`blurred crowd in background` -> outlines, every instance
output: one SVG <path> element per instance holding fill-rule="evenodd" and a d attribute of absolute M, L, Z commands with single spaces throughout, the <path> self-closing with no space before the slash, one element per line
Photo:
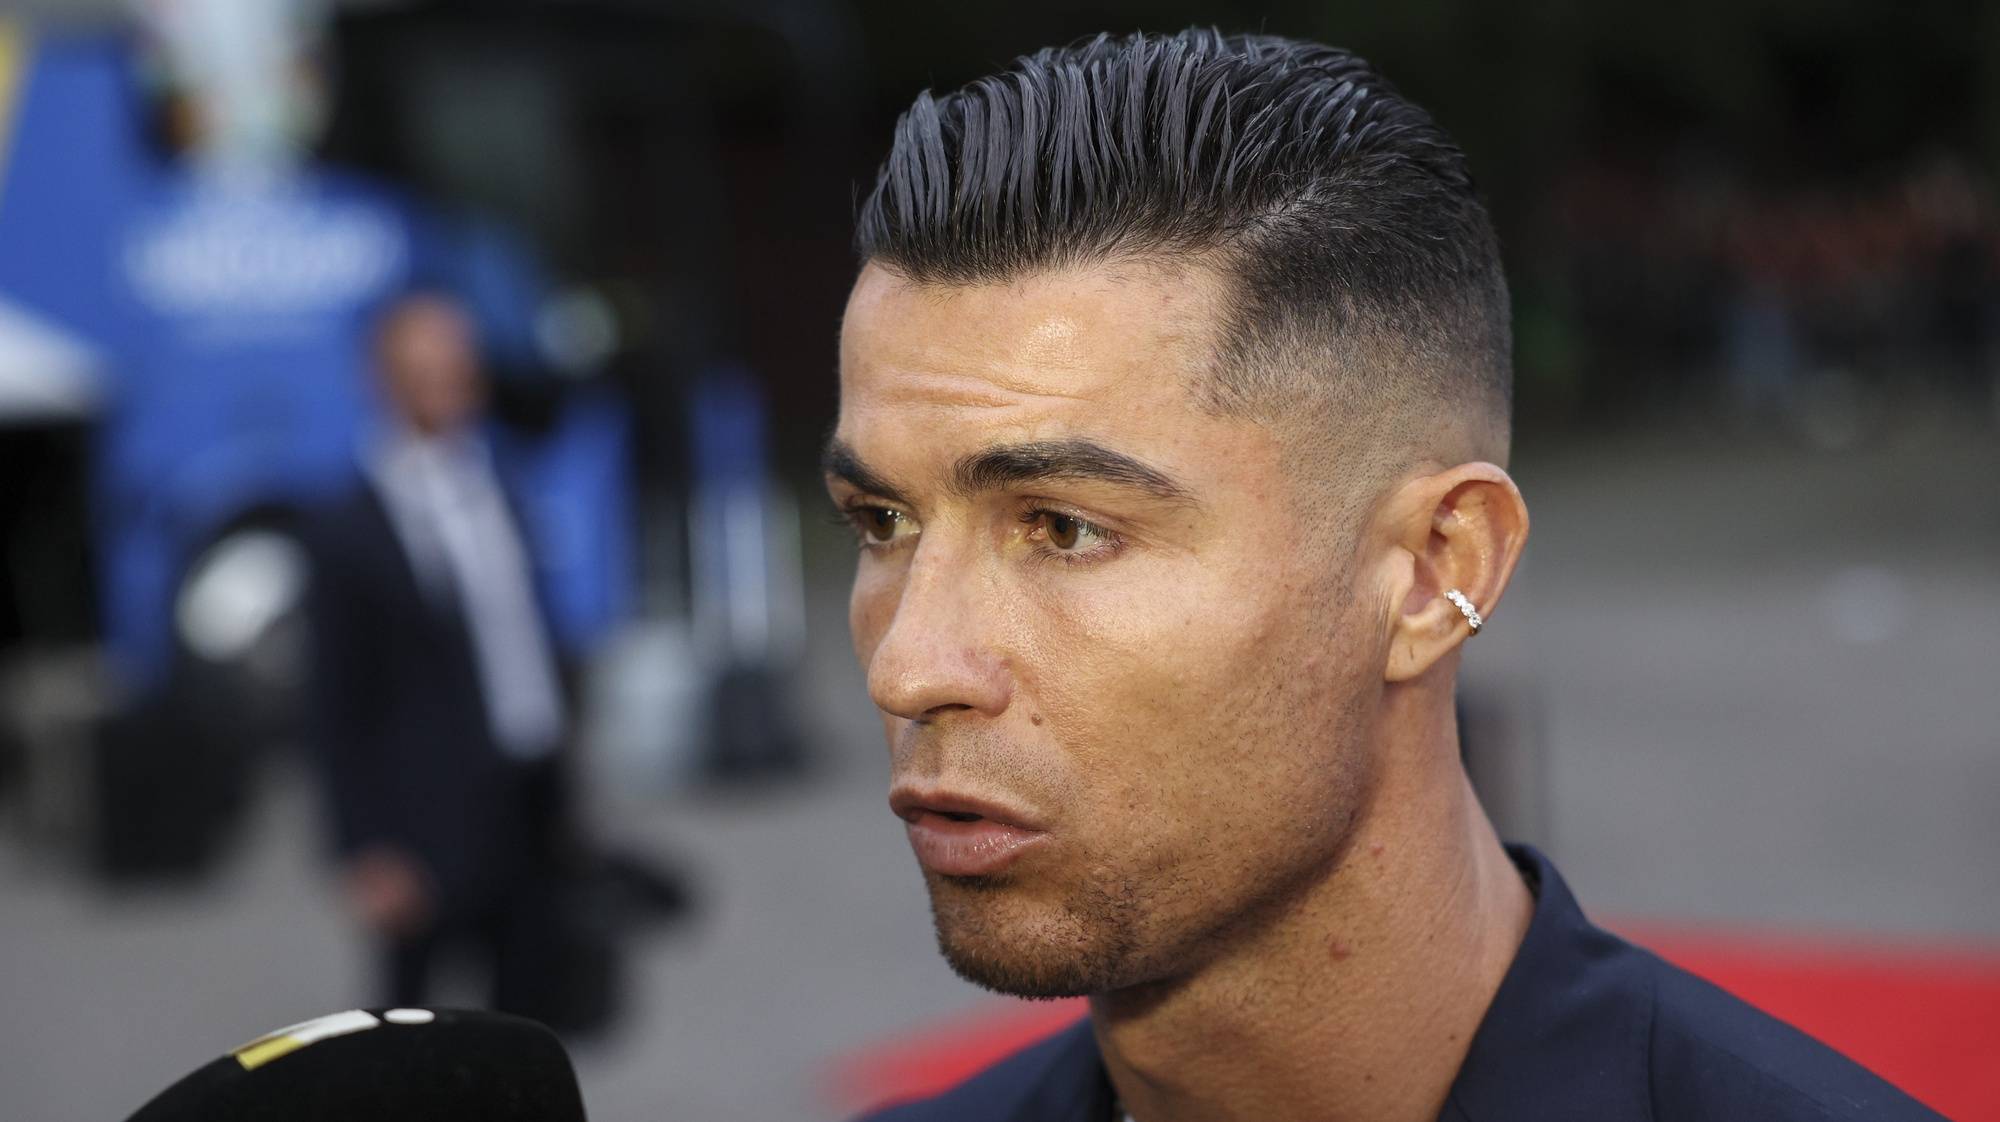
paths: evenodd
<path fill-rule="evenodd" d="M 2000 7 L 1723 0 L 1636 6 L 1573 2 L 920 4 L 904 0 L 506 0 L 42 0 L 0 21 L 0 827 L 31 862 L 95 884 L 200 884 L 276 773 L 311 777 L 358 909 L 400 948 L 383 986 L 409 998 L 410 940 L 427 925 L 343 832 L 372 813 L 339 752 L 398 720 L 438 720 L 423 740 L 459 760 L 579 760 L 631 794 L 812 781 L 815 719 L 801 695 L 809 600 L 822 585 L 810 549 L 818 445 L 834 412 L 834 338 L 852 262 L 848 222 L 900 109 L 920 87 L 950 88 L 1037 46 L 1099 31 L 1205 23 L 1323 38 L 1364 52 L 1464 141 L 1493 204 L 1515 288 L 1519 426 L 1542 446 L 1675 425 L 1833 451 L 1864 446 L 1914 412 L 1968 416 L 2000 435 Z M 459 563 L 447 528 L 437 545 L 446 616 L 434 658 L 397 664 L 417 699 L 392 705 L 375 686 L 335 703 L 345 715 L 379 702 L 381 727 L 335 735 L 313 700 L 332 631 L 367 611 L 324 596 L 329 511 L 363 493 L 393 507 L 381 441 L 422 428 L 384 387 L 382 331 L 415 300 L 431 300 L 470 342 L 472 476 L 444 474 L 498 503 L 466 540 L 502 541 L 516 571 Z M 673 854 L 630 852 L 614 822 L 570 823 L 557 889 L 526 907 L 586 918 L 527 941 L 567 962 L 569 1008 L 525 1007 L 580 1029 L 609 1027 L 617 1006 L 607 961 L 623 931 L 691 906 Z M 548 667 L 511 670 L 482 661 L 479 612 L 529 612 L 492 582 L 529 588 Z M 509 755 L 493 682 L 563 691 L 537 746 Z M 425 781 L 391 768 L 359 785 L 384 798 Z M 460 908 L 494 941 L 498 902 Z M 458 689 L 460 713 L 408 717 Z M 389 546 L 421 554 L 404 525 Z M 455 796 L 414 792 L 433 811 Z"/>
<path fill-rule="evenodd" d="M 2000 350 L 2000 250 L 1989 183 L 1957 155 L 1929 151 L 1858 183 L 1756 182 L 1709 154 L 1696 151 L 1666 170 L 1593 153 L 1564 168 L 1552 179 L 1548 221 L 1561 257 L 1525 296 L 1549 319 L 1530 321 L 1526 373 L 1542 380 L 1541 390 L 1576 404 L 1718 414 L 1744 428 L 1781 428 L 1838 448 L 1862 438 L 1867 403 L 1928 393 L 1975 400 L 1991 389 L 1994 357 Z M 1621 371 L 1615 386 L 1602 372 Z"/>

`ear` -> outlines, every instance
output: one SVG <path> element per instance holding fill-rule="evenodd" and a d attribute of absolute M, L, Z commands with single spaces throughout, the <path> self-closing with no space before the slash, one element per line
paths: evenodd
<path fill-rule="evenodd" d="M 1392 607 L 1385 679 L 1395 683 L 1419 678 L 1471 635 L 1469 621 L 1445 593 L 1457 588 L 1487 622 L 1492 619 L 1527 540 L 1530 518 L 1520 492 L 1505 470 L 1488 462 L 1466 463 L 1407 482 L 1383 509 L 1390 522 L 1385 528 L 1397 550 L 1407 555 L 1407 562 L 1396 567 L 1388 602 Z"/>

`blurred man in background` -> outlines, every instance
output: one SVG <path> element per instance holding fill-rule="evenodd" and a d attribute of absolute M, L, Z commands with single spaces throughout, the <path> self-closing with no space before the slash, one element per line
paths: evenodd
<path fill-rule="evenodd" d="M 380 318 L 373 362 L 388 423 L 362 454 L 363 484 L 314 526 L 316 729 L 345 891 L 355 918 L 384 941 L 384 1001 L 423 1003 L 439 956 L 467 949 L 491 957 L 493 1006 L 549 1020 L 559 987 L 561 889 L 570 849 L 564 759 L 569 707 L 520 525 L 479 426 L 485 396 L 477 340 L 467 311 L 447 296 L 425 292 L 400 298 Z"/>

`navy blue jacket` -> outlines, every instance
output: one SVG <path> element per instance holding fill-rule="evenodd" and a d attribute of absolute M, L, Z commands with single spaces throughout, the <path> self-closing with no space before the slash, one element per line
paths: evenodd
<path fill-rule="evenodd" d="M 1439 1119 L 1443 1122 L 1824 1122 L 1831 1120 L 1937 1120 L 1939 1116 L 1827 1047 L 1652 954 L 1590 924 L 1550 862 L 1536 850 L 1520 845 L 1509 852 L 1537 893 L 1530 928 L 1476 1036 Z M 1113 1122 L 1114 1096 L 1087 1020 L 990 1068 L 937 1098 L 904 1105 L 869 1117 L 874 1122 Z"/>
<path fill-rule="evenodd" d="M 568 810 L 561 758 L 527 766 L 510 761 L 492 739 L 468 627 L 460 612 L 425 594 L 382 501 L 372 487 L 358 486 L 303 527 L 315 565 L 309 605 L 313 640 L 313 742 L 324 779 L 336 853 L 343 858 L 377 845 L 409 853 L 423 863 L 447 913 L 476 907 L 502 893 L 507 882 L 532 862 L 543 861 L 566 840 Z"/>

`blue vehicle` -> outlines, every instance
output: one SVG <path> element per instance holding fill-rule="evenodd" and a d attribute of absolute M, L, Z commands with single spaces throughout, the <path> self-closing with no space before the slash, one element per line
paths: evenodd
<path fill-rule="evenodd" d="M 0 403 L 17 431 L 82 422 L 87 461 L 82 470 L 96 616 L 122 727 L 150 730 L 153 780 L 226 741 L 265 734 L 240 722 L 257 716 L 260 681 L 281 710 L 284 632 L 303 575 L 285 527 L 298 512 L 355 482 L 357 445 L 376 419 L 365 373 L 368 322 L 385 300 L 414 286 L 446 288 L 470 303 L 507 389 L 538 393 L 559 403 L 537 432 L 496 431 L 496 445 L 523 498 L 526 527 L 550 565 L 543 574 L 560 644 L 585 652 L 627 611 L 633 582 L 629 413 L 613 395 L 550 372 L 531 329 L 547 295 L 529 256 L 497 229 L 433 216 L 400 192 L 361 177 L 305 166 L 274 175 L 228 175 L 173 156 L 148 139 L 149 95 L 137 83 L 134 42 L 114 32 L 33 38 L 19 27 L 0 31 Z M 32 589 L 41 578 L 16 572 L 9 584 Z M 218 733 L 210 719 L 221 714 L 237 723 Z"/>

